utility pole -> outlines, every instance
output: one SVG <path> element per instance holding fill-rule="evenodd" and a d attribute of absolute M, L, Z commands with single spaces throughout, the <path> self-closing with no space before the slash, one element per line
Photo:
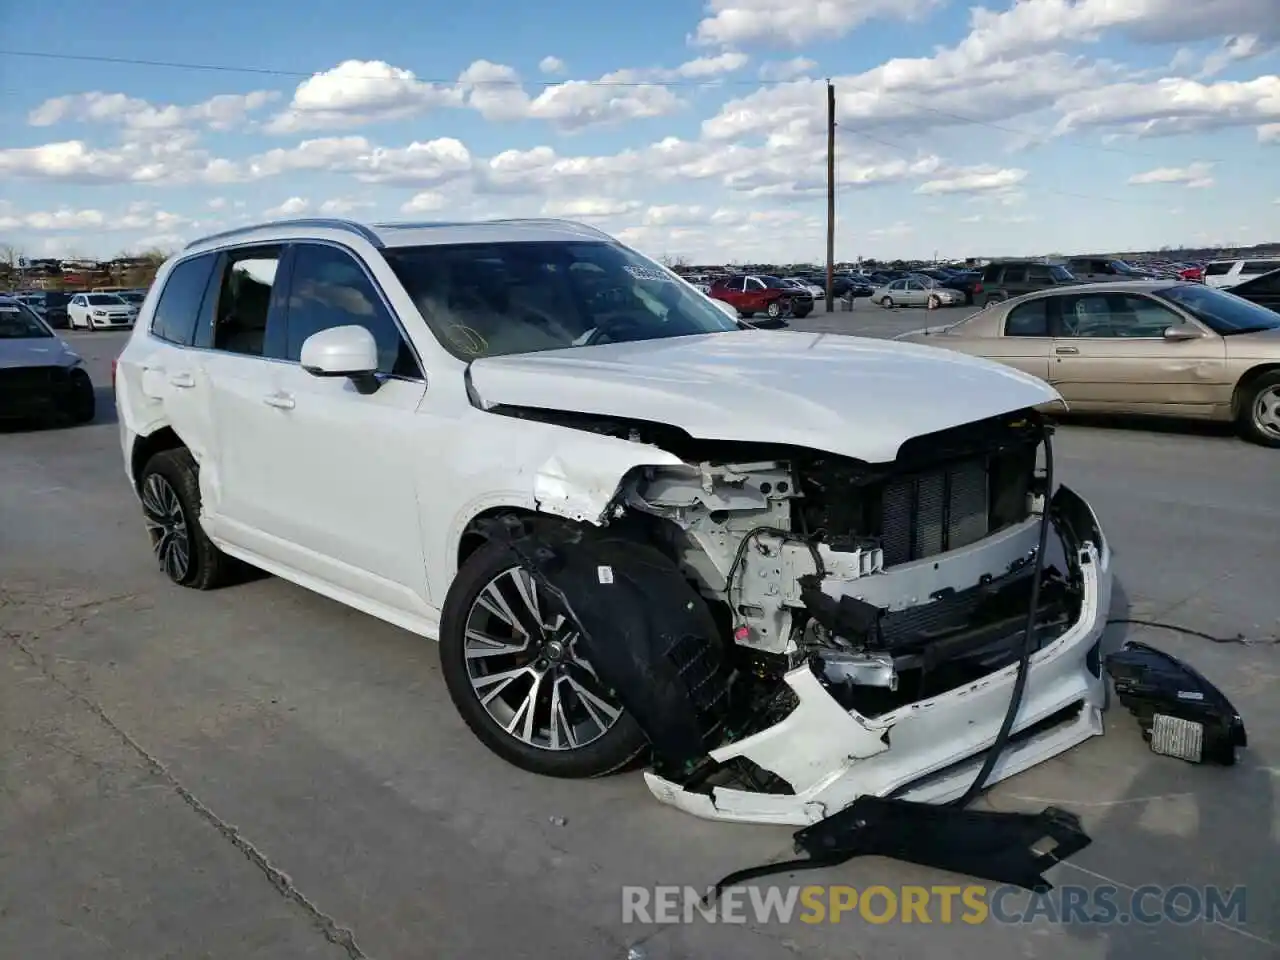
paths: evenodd
<path fill-rule="evenodd" d="M 834 85 L 828 79 L 827 86 L 827 240 L 826 263 L 826 309 L 829 314 L 834 310 L 834 249 L 835 227 L 835 148 L 836 102 Z"/>

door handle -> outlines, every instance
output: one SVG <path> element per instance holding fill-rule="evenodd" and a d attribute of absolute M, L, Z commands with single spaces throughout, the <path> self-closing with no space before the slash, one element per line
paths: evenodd
<path fill-rule="evenodd" d="M 179 388 L 191 388 L 195 386 L 195 381 L 191 374 L 183 372 L 170 374 L 169 383 L 173 386 Z"/>
<path fill-rule="evenodd" d="M 1055 348 L 1055 353 L 1061 355 L 1079 355 L 1079 349 L 1072 346 L 1060 346 Z"/>
<path fill-rule="evenodd" d="M 294 398 L 290 395 L 282 393 L 268 395 L 263 398 L 263 402 L 270 406 L 281 409 L 293 409 L 295 406 Z"/>

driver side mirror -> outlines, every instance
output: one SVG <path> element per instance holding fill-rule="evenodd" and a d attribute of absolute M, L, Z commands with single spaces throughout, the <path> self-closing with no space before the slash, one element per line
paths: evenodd
<path fill-rule="evenodd" d="M 1198 327 L 1188 323 L 1180 323 L 1169 327 L 1163 332 L 1163 338 L 1169 341 L 1185 341 L 1203 338 L 1203 334 Z"/>
<path fill-rule="evenodd" d="M 372 333 L 362 326 L 344 325 L 323 330 L 309 336 L 303 343 L 300 354 L 300 365 L 311 375 L 319 377 L 344 377 L 350 378 L 360 394 L 372 394 L 381 385 L 376 376 L 379 364 L 377 345 Z"/>

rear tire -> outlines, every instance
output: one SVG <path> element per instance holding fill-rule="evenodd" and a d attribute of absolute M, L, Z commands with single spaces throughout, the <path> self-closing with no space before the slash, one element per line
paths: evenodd
<path fill-rule="evenodd" d="M 152 547 L 163 573 L 176 584 L 198 590 L 211 590 L 227 582 L 234 562 L 216 547 L 203 531 L 199 521 L 201 505 L 197 465 L 188 449 L 180 447 L 156 453 L 146 464 L 139 479 L 139 490 Z"/>
<path fill-rule="evenodd" d="M 1280 371 L 1270 371 L 1255 378 L 1243 389 L 1240 400 L 1238 426 L 1245 439 L 1266 447 L 1280 448 Z"/>
<path fill-rule="evenodd" d="M 894 306 L 894 301 L 890 296 L 886 296 L 881 299 L 880 304 L 884 309 L 892 309 Z"/>
<path fill-rule="evenodd" d="M 784 312 L 780 301 L 776 300 L 767 304 L 766 312 L 768 317 L 775 320 L 780 318 Z"/>

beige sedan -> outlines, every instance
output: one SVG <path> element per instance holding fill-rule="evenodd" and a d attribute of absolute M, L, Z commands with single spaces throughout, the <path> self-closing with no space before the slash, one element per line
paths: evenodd
<path fill-rule="evenodd" d="M 1235 421 L 1247 438 L 1269 447 L 1280 447 L 1280 314 L 1223 291 L 1197 283 L 1162 281 L 1129 281 L 1054 288 L 993 304 L 955 324 L 911 332 L 897 338 L 993 359 L 1037 376 L 1055 386 L 1074 412 L 1152 415 Z"/>

